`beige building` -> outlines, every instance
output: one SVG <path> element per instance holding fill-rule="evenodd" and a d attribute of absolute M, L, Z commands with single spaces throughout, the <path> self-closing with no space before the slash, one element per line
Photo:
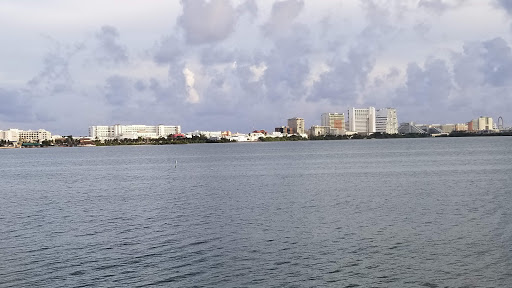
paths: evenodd
<path fill-rule="evenodd" d="M 312 126 L 309 131 L 309 134 L 311 137 L 320 136 L 330 135 L 331 131 L 331 128 L 328 126 L 324 126 L 314 125 L 316 126 Z"/>
<path fill-rule="evenodd" d="M 321 116 L 321 126 L 327 126 L 331 128 L 332 129 L 330 130 L 335 129 L 340 132 L 344 131 L 346 129 L 345 126 L 345 116 L 342 112 L 341 114 L 337 113 L 323 113 Z"/>
<path fill-rule="evenodd" d="M 28 130 L 10 129 L 5 131 L 0 131 L 0 140 L 6 140 L 12 142 L 19 142 L 32 143 L 37 142 L 41 143 L 43 141 L 48 140 L 52 140 L 52 136 L 50 132 L 43 129 L 35 130 Z"/>
<path fill-rule="evenodd" d="M 295 117 L 294 118 L 288 119 L 288 127 L 290 127 L 292 129 L 293 133 L 301 135 L 305 134 L 305 122 L 303 118 Z"/>
<path fill-rule="evenodd" d="M 484 131 L 493 130 L 494 128 L 493 119 L 490 117 L 484 117 L 480 117 L 472 120 L 473 121 L 468 122 L 468 131 Z"/>

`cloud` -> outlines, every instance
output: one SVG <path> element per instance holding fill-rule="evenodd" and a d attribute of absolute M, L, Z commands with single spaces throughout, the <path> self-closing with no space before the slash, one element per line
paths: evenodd
<path fill-rule="evenodd" d="M 105 92 L 105 97 L 108 103 L 117 106 L 121 106 L 125 104 L 129 101 L 133 94 L 133 88 L 135 87 L 131 79 L 119 75 L 115 75 L 107 78 L 104 88 Z"/>
<path fill-rule="evenodd" d="M 125 47 L 118 43 L 119 37 L 119 32 L 115 27 L 106 25 L 107 26 L 102 26 L 100 31 L 96 35 L 96 39 L 98 43 L 98 47 L 96 51 L 96 55 L 97 59 L 100 63 L 112 63 L 116 64 L 123 63 L 128 61 L 127 49 Z"/>
<path fill-rule="evenodd" d="M 426 9 L 437 13 L 441 13 L 448 9 L 450 6 L 442 0 L 420 0 L 418 3 L 418 7 Z"/>
<path fill-rule="evenodd" d="M 182 14 L 178 19 L 178 25 L 184 30 L 187 43 L 195 45 L 199 44 L 212 43 L 226 39 L 234 30 L 236 22 L 236 12 L 229 0 L 182 0 L 183 10 Z"/>
<path fill-rule="evenodd" d="M 36 89 L 48 91 L 50 93 L 59 93 L 72 90 L 73 80 L 70 71 L 70 62 L 76 55 L 85 49 L 85 45 L 83 43 L 79 43 L 69 46 L 63 45 L 55 41 L 53 41 L 54 48 L 50 52 L 46 53 L 43 59 L 43 69 L 34 77 L 28 81 L 28 86 L 32 89 Z"/>
<path fill-rule="evenodd" d="M 185 77 L 186 89 L 187 87 L 188 96 L 186 100 L 189 103 L 196 104 L 200 102 L 200 98 L 198 93 L 194 86 L 195 84 L 195 75 L 190 69 L 186 68 L 183 69 L 183 74 Z"/>
<path fill-rule="evenodd" d="M 28 122 L 33 120 L 33 111 L 32 106 L 28 103 L 32 103 L 24 90 L 20 94 L 20 91 L 4 89 L 0 88 L 0 119 L 1 119 L 7 122 Z"/>
<path fill-rule="evenodd" d="M 304 7 L 304 0 L 286 0 L 284 1 L 278 1 L 274 3 L 272 7 L 272 11 L 270 17 L 266 23 L 263 27 L 265 34 L 269 36 L 274 35 L 280 35 L 288 32 L 295 19 L 300 13 Z"/>
<path fill-rule="evenodd" d="M 246 1 L 242 3 L 236 8 L 236 13 L 237 11 L 238 15 L 242 15 L 246 13 L 250 15 L 251 17 L 251 19 L 255 19 L 258 15 L 258 6 L 256 2 L 256 0 L 246 0 Z"/>
<path fill-rule="evenodd" d="M 505 11 L 511 15 L 512 15 L 512 1 L 508 0 L 496 0 L 496 4 L 498 5 L 505 10 Z"/>
<path fill-rule="evenodd" d="M 183 51 L 182 44 L 178 37 L 172 35 L 165 38 L 158 42 L 154 49 L 153 54 L 153 60 L 160 64 L 168 64 L 173 62 L 179 59 L 179 57 L 183 55 Z"/>

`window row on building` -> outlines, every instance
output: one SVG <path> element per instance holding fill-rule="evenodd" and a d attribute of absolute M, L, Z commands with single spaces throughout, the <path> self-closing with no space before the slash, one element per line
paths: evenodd
<path fill-rule="evenodd" d="M 127 139 L 150 138 L 154 138 L 167 137 L 170 135 L 181 134 L 181 126 L 174 126 L 158 125 L 154 126 L 142 125 L 123 125 L 117 124 L 112 126 L 89 126 L 89 137 L 93 139 L 103 140 L 116 139 Z"/>
<path fill-rule="evenodd" d="M 50 132 L 43 129 L 35 130 L 28 130 L 10 129 L 4 131 L 0 130 L 0 140 L 12 142 L 19 142 L 30 143 L 41 142 L 47 140 L 52 140 L 52 136 Z"/>

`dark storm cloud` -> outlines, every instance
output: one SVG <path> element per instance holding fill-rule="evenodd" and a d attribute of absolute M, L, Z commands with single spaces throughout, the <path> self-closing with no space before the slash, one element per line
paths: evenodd
<path fill-rule="evenodd" d="M 178 25 L 182 27 L 185 33 L 185 38 L 189 44 L 202 44 L 216 42 L 226 39 L 234 30 L 236 22 L 236 11 L 229 0 L 182 0 L 183 9 L 183 13 L 178 19 Z"/>
<path fill-rule="evenodd" d="M 119 32 L 115 27 L 106 25 L 107 26 L 102 26 L 100 31 L 96 35 L 96 39 L 98 43 L 97 56 L 96 54 L 97 60 L 101 63 L 112 63 L 117 64 L 125 62 L 128 60 L 127 52 L 125 47 L 118 43 L 119 37 Z"/>

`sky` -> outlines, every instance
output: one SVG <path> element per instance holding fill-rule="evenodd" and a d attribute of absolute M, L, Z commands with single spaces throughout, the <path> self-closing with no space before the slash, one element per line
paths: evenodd
<path fill-rule="evenodd" d="M 503 117 L 508 127 L 512 120 L 512 1 L 506 0 L 240 0 L 88 0 L 2 0 L 0 7 L 0 129 L 45 129 L 60 135 L 87 135 L 89 126 L 118 124 L 181 125 L 183 131 L 199 130 L 245 132 L 285 125 L 288 118 L 303 117 L 307 127 L 320 124 L 320 115 L 325 112 L 347 113 L 349 107 L 396 107 L 399 122 L 434 123 L 463 123 L 480 116 Z"/>

